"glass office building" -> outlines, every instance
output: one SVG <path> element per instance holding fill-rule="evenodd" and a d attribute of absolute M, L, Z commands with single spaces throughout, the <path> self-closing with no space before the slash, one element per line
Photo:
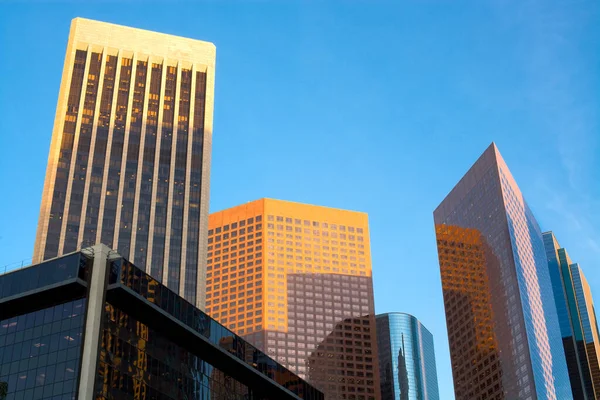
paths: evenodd
<path fill-rule="evenodd" d="M 560 246 L 552 231 L 543 234 L 548 262 L 558 313 L 564 350 L 567 361 L 573 394 L 575 399 L 594 399 L 600 397 L 600 365 L 597 358 L 600 353 L 599 334 L 591 291 L 583 272 L 578 264 L 572 262 L 566 250 Z"/>
<path fill-rule="evenodd" d="M 561 338 L 561 334 L 541 230 L 506 164 L 495 145 L 491 144 L 433 213 L 434 217 L 450 348 L 456 399 L 543 399 L 560 400 L 573 398 Z"/>
<path fill-rule="evenodd" d="M 36 263 L 104 242 L 199 308 L 204 308 L 206 241 L 216 48 L 212 43 L 75 17 L 71 23 L 49 154 L 33 257 Z"/>
<path fill-rule="evenodd" d="M 377 340 L 378 344 L 382 400 L 439 400 L 439 395 L 433 336 L 414 316 L 403 313 L 388 313 L 376 315 Z"/>
<path fill-rule="evenodd" d="M 214 320 L 118 254 L 102 244 L 0 276 L 0 389 L 6 392 L 6 400 L 29 399 L 195 399 L 199 400 L 218 399 L 246 400 L 255 399 L 323 399 L 322 393 Z"/>

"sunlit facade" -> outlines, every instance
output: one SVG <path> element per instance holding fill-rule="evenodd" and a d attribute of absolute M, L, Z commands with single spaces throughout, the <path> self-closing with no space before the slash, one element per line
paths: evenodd
<path fill-rule="evenodd" d="M 388 313 L 376 315 L 377 336 L 381 377 L 381 390 L 382 400 L 440 400 L 438 385 L 433 336 L 414 316 L 403 313 Z"/>
<path fill-rule="evenodd" d="M 262 199 L 211 214 L 209 218 L 207 271 L 207 313 L 249 341 L 325 393 L 326 400 L 342 398 L 372 400 L 379 399 L 379 378 L 377 360 L 372 276 L 367 213 L 363 213 L 270 199 Z"/>
<path fill-rule="evenodd" d="M 210 157 L 212 136 L 215 46 L 210 43 L 79 18 L 75 18 L 72 22 L 63 71 L 40 211 L 33 261 L 38 262 L 102 242 L 116 249 L 169 287 L 200 307 L 204 305 L 204 286 Z"/>
<path fill-rule="evenodd" d="M 560 246 L 552 231 L 543 234 L 549 269 L 551 276 L 559 318 L 563 344 L 566 359 L 574 398 L 579 399 L 593 399 L 600 398 L 600 366 L 598 358 L 600 351 L 599 334 L 591 291 L 583 272 L 578 264 L 572 262 L 566 250 Z"/>
<path fill-rule="evenodd" d="M 542 233 L 507 166 L 493 143 L 475 163 L 434 212 L 434 216 L 456 398 L 457 400 L 490 399 L 543 399 L 560 400 L 573 398 L 561 338 L 561 334 L 546 257 Z"/>
<path fill-rule="evenodd" d="M 203 312 L 109 248 L 100 244 L 23 269 L 0 275 L 0 381 L 8 399 L 59 399 L 64 400 L 87 399 L 148 399 L 161 400 L 180 399 L 209 400 L 323 400 L 323 394 L 262 352 L 209 317 Z"/>

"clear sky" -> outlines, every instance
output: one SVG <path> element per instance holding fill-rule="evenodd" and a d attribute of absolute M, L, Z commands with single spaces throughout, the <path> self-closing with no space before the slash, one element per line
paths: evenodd
<path fill-rule="evenodd" d="M 0 215 L 0 266 L 31 257 L 59 85 L 71 18 L 79 16 L 210 41 L 217 45 L 216 86 L 210 208 L 214 211 L 259 198 L 269 197 L 369 212 L 377 312 L 402 311 L 416 315 L 434 335 L 442 400 L 454 398 L 432 214 L 433 210 L 492 140 L 496 142 L 544 231 L 551 229 L 586 273 L 594 292 L 600 297 L 600 1 L 527 0 L 481 1 L 324 2 L 267 1 L 238 3 L 130 2 L 102 1 L 97 3 L 1 2 L 0 7 Z"/>

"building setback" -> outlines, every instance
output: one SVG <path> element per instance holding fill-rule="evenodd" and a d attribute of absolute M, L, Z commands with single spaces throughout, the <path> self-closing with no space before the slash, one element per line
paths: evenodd
<path fill-rule="evenodd" d="M 434 212 L 435 224 L 456 400 L 490 399 L 572 399 L 572 394 L 561 339 L 559 324 L 541 231 L 521 192 L 496 147 L 493 143 L 483 154 L 437 208 Z"/>
<path fill-rule="evenodd" d="M 379 400 L 379 380 L 370 248 L 367 215 L 363 213 L 270 199 L 262 199 L 211 214 L 209 218 L 207 276 L 207 313 L 252 343 L 282 364 L 323 391 L 326 399 Z"/>
<path fill-rule="evenodd" d="M 106 246 L 102 244 L 0 276 L 0 385 L 9 399 L 207 399 L 258 400 L 302 399 L 323 400 L 323 394 L 229 330 Z"/>
<path fill-rule="evenodd" d="M 552 232 L 545 232 L 543 236 L 559 319 L 564 350 L 568 368 L 574 399 L 595 399 L 600 397 L 600 366 L 598 358 L 600 351 L 599 334 L 591 291 L 583 272 L 577 263 L 572 262 L 566 250 L 560 246 L 556 238 Z"/>
<path fill-rule="evenodd" d="M 381 390 L 382 400 L 439 400 L 439 394 L 433 336 L 414 316 L 404 313 L 396 312 L 376 315 L 378 351 L 381 376 Z"/>
<path fill-rule="evenodd" d="M 71 24 L 49 155 L 33 258 L 35 263 L 102 242 L 117 250 L 160 281 L 203 309 L 209 176 L 212 134 L 215 46 L 210 43 L 79 18 L 75 18 Z"/>

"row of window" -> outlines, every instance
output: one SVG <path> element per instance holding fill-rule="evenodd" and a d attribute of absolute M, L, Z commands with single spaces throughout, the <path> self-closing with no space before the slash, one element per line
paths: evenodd
<path fill-rule="evenodd" d="M 356 232 L 360 234 L 364 232 L 362 228 L 328 223 L 315 221 L 303 220 L 296 218 L 293 219 L 289 217 L 278 216 L 268 215 L 267 218 L 268 221 L 279 222 L 284 222 L 287 224 L 292 224 L 292 220 L 294 225 L 302 225 L 306 226 L 319 227 L 327 229 L 352 232 Z"/>

